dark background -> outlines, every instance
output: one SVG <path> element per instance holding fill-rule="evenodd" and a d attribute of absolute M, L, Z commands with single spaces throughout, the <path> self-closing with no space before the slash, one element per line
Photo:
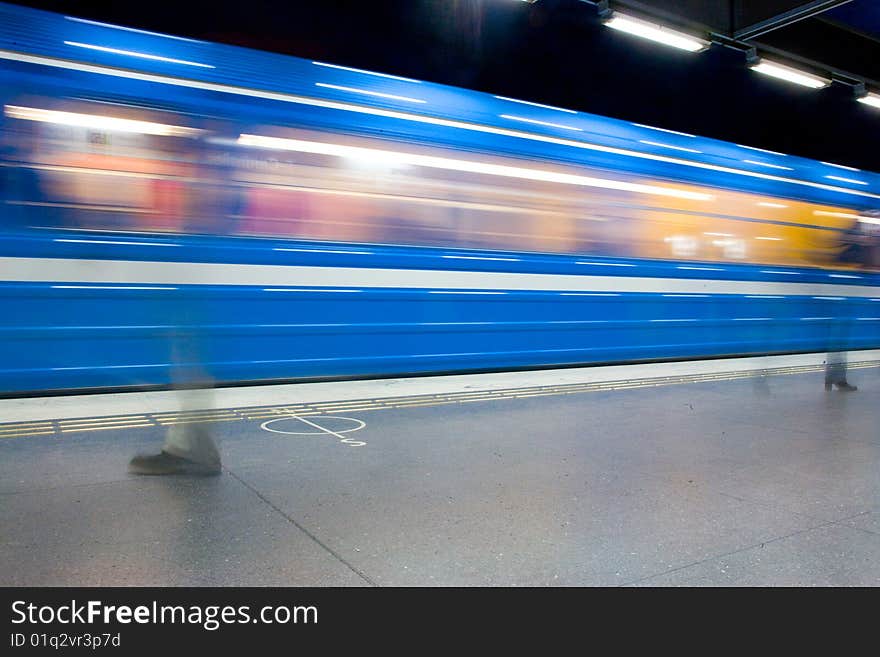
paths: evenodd
<path fill-rule="evenodd" d="M 702 53 L 692 54 L 660 46 L 609 29 L 601 25 L 594 7 L 576 0 L 542 0 L 534 5 L 512 0 L 309 0 L 190 3 L 159 0 L 143 3 L 110 0 L 19 0 L 17 4 L 134 27 L 272 51 L 510 96 L 873 170 L 880 170 L 880 111 L 853 101 L 852 89 L 838 83 L 818 92 L 773 80 L 748 70 L 742 53 L 716 45 Z M 839 57 L 848 46 L 846 39 L 818 45 L 813 38 L 811 56 Z M 860 53 L 850 52 L 851 59 L 858 62 Z"/>

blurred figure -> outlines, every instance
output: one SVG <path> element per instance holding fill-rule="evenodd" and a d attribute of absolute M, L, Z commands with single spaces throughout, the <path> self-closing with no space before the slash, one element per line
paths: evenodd
<path fill-rule="evenodd" d="M 158 302 L 157 312 L 169 328 L 168 338 L 172 387 L 177 390 L 182 412 L 213 408 L 213 378 L 204 365 L 210 361 L 206 331 L 210 329 L 210 306 L 203 292 L 194 287 L 185 297 Z M 231 232 L 235 219 L 241 211 L 241 197 L 234 179 L 234 169 L 206 145 L 190 142 L 183 145 L 190 151 L 185 154 L 194 159 L 198 182 L 193 185 L 179 185 L 174 193 L 184 195 L 183 206 L 185 210 L 181 230 L 191 234 L 225 234 Z M 221 471 L 221 458 L 219 450 L 206 426 L 196 421 L 171 427 L 166 435 L 161 452 L 153 455 L 139 455 L 130 460 L 129 471 L 134 474 L 151 475 L 187 474 L 194 475 L 218 475 Z"/>
<path fill-rule="evenodd" d="M 848 317 L 840 316 L 832 319 L 829 330 L 824 384 L 826 390 L 830 390 L 836 386 L 838 390 L 848 392 L 856 391 L 858 387 L 847 382 L 847 340 L 850 322 Z M 854 220 L 850 227 L 840 233 L 840 249 L 835 260 L 835 264 L 864 267 L 871 265 L 874 238 L 865 228 L 865 224 L 858 220 Z"/>
<path fill-rule="evenodd" d="M 155 455 L 137 455 L 129 462 L 129 470 L 132 474 L 151 475 L 186 474 L 197 475 L 218 475 L 221 471 L 221 458 L 220 453 L 207 428 L 197 422 L 180 424 L 169 428 L 161 451 Z M 171 336 L 172 350 L 172 366 L 173 387 L 177 390 L 182 413 L 213 407 L 212 379 L 199 366 L 199 346 L 198 327 L 191 327 L 189 333 L 178 332 Z"/>
<path fill-rule="evenodd" d="M 835 261 L 839 264 L 858 267 L 864 267 L 868 265 L 872 244 L 872 236 L 867 229 L 867 224 L 856 218 L 849 227 L 841 232 L 840 241 L 840 250 Z"/>

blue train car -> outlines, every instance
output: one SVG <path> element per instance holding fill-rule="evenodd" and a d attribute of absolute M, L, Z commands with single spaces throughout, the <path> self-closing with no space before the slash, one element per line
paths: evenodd
<path fill-rule="evenodd" d="M 880 276 L 876 271 L 880 174 L 518 100 L 346 67 L 159 34 L 0 4 L 0 231 L 0 333 L 0 395 L 69 390 L 138 388 L 198 382 L 232 383 L 466 371 L 880 347 Z"/>

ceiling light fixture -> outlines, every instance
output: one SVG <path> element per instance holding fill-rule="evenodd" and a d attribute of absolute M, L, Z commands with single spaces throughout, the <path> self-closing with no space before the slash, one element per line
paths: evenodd
<path fill-rule="evenodd" d="M 675 48 L 691 52 L 699 52 L 709 48 L 710 42 L 660 25 L 614 12 L 604 23 L 608 27 Z"/>
<path fill-rule="evenodd" d="M 830 80 L 792 68 L 764 60 L 760 60 L 757 64 L 751 66 L 751 69 L 762 74 L 803 86 L 815 89 L 826 87 L 830 84 Z"/>
<path fill-rule="evenodd" d="M 861 103 L 877 108 L 880 108 L 880 94 L 873 93 L 869 93 L 857 99 Z"/>

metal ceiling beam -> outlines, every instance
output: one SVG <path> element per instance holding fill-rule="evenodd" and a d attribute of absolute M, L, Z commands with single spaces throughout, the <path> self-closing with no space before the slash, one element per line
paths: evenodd
<path fill-rule="evenodd" d="M 850 0 L 812 0 L 787 11 L 735 31 L 733 36 L 737 39 L 745 40 L 757 37 L 772 31 L 827 11 L 833 8 L 850 2 Z"/>

